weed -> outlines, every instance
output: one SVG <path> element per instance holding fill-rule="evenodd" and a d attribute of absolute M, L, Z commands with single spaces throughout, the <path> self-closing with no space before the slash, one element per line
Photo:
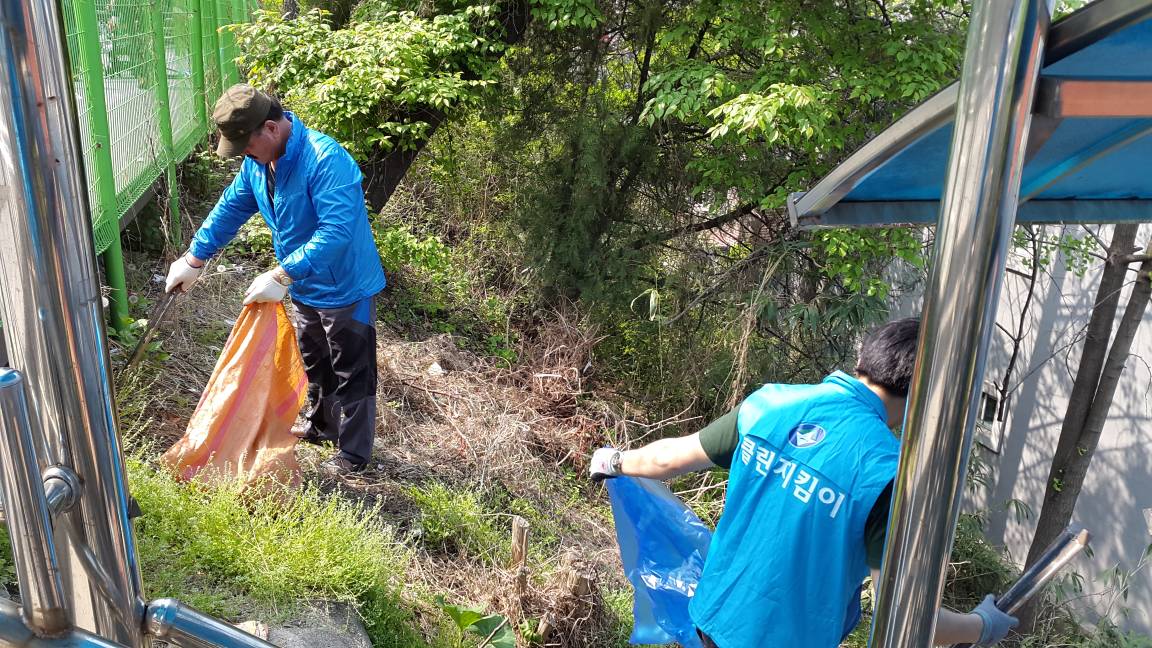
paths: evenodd
<path fill-rule="evenodd" d="M 505 551 L 503 534 L 495 528 L 491 515 L 484 510 L 477 495 L 471 492 L 452 489 L 438 482 L 434 482 L 429 485 L 409 487 L 408 492 L 421 510 L 421 528 L 425 546 L 431 550 L 477 556 L 491 564 L 498 563 Z"/>
<path fill-rule="evenodd" d="M 488 336 L 486 352 L 491 356 L 500 358 L 506 362 L 510 366 L 516 361 L 517 355 L 509 339 L 504 334 L 493 334 Z"/>
<path fill-rule="evenodd" d="M 529 546 L 530 554 L 535 558 L 542 561 L 560 546 L 560 539 L 564 530 L 559 528 L 558 521 L 555 515 L 550 515 L 543 512 L 527 499 L 515 497 L 508 504 L 507 509 L 511 514 L 520 516 L 526 520 L 530 526 L 531 541 Z"/>
<path fill-rule="evenodd" d="M 956 609 L 967 610 L 976 606 L 988 592 L 1004 592 L 1019 572 L 1010 566 L 1001 552 L 984 539 L 980 515 L 963 514 L 957 524 L 944 600 L 945 604 Z"/>
<path fill-rule="evenodd" d="M 362 603 L 360 611 L 365 623 L 365 627 L 374 648 L 430 648 L 424 638 L 416 628 L 417 624 L 414 615 L 401 598 L 398 587 L 380 585 L 370 589 L 361 598 Z"/>
<path fill-rule="evenodd" d="M 116 375 L 116 386 L 117 406 L 121 432 L 131 447 L 136 447 L 146 429 L 152 424 L 154 411 L 152 394 L 156 384 L 156 369 L 143 362 L 128 371 L 122 371 Z"/>
<path fill-rule="evenodd" d="M 374 229 L 375 240 L 383 262 L 386 267 L 395 268 L 406 267 L 428 273 L 436 280 L 447 279 L 446 273 L 452 268 L 449 249 L 436 237 L 417 237 L 405 227 L 378 223 Z"/>
<path fill-rule="evenodd" d="M 606 615 L 612 624 L 613 628 L 612 636 L 605 638 L 610 642 L 609 645 L 623 647 L 628 645 L 633 626 L 633 596 L 631 591 L 627 589 L 614 589 L 603 592 L 603 600 L 607 614 Z"/>
<path fill-rule="evenodd" d="M 473 349 L 512 364 L 517 358 L 518 337 L 509 324 L 510 314 L 518 302 L 515 287 L 511 293 L 491 285 L 493 268 L 489 265 L 483 245 L 468 239 L 450 246 L 442 237 L 428 233 L 408 217 L 395 214 L 391 209 L 373 220 L 374 237 L 392 288 L 384 314 L 385 320 L 407 324 L 416 323 L 440 333 L 447 333 L 463 337 Z"/>
<path fill-rule="evenodd" d="M 448 603 L 442 595 L 437 595 L 435 599 L 436 604 L 451 618 L 461 633 L 471 633 L 481 639 L 481 647 L 488 646 L 495 648 L 516 648 L 516 635 L 507 618 L 498 614 L 488 614 L 481 608 L 473 606 L 462 606 Z"/>
<path fill-rule="evenodd" d="M 231 329 L 221 322 L 217 321 L 213 321 L 197 328 L 191 332 L 193 339 L 198 346 L 221 348 L 227 339 Z"/>
<path fill-rule="evenodd" d="M 215 614 L 235 619 L 253 605 L 267 614 L 289 612 L 301 601 L 320 599 L 358 604 L 377 646 L 419 646 L 418 632 L 411 628 L 411 613 L 402 605 L 394 575 L 403 573 L 411 555 L 393 539 L 392 531 L 381 524 L 374 511 L 339 498 L 327 497 L 310 488 L 265 498 L 242 495 L 238 487 L 211 488 L 180 483 L 136 457 L 128 458 L 129 480 L 144 513 L 137 523 L 138 549 L 150 596 L 173 596 Z"/>
<path fill-rule="evenodd" d="M 109 331 L 126 350 L 134 350 L 141 340 L 148 329 L 149 319 L 139 318 L 141 319 L 130 319 L 127 326 L 121 329 Z M 162 340 L 153 339 L 145 346 L 144 356 L 160 362 L 167 360 L 171 355 L 162 349 Z"/>
<path fill-rule="evenodd" d="M 1090 636 L 1086 637 L 1081 643 L 1075 644 L 1079 648 L 1152 648 L 1152 637 L 1131 632 L 1125 632 L 1121 630 L 1110 620 L 1105 617 L 1096 627 Z"/>
<path fill-rule="evenodd" d="M 181 164 L 178 171 L 183 197 L 186 205 L 194 208 L 197 203 L 214 202 L 219 192 L 230 180 L 234 173 L 232 166 L 226 161 L 218 157 L 212 147 L 205 147 L 196 151 Z"/>
<path fill-rule="evenodd" d="M 270 263 L 274 252 L 272 234 L 263 218 L 252 217 L 241 226 L 236 236 L 225 250 L 225 255 L 230 259 L 240 258 L 251 259 L 256 262 L 266 264 Z"/>

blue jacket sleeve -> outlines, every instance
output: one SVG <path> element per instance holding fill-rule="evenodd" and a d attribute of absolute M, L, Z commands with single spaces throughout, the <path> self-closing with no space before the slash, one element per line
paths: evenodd
<path fill-rule="evenodd" d="M 236 234 L 241 226 L 259 210 L 255 197 L 247 178 L 248 174 L 242 168 L 222 195 L 193 238 L 189 250 L 195 257 L 206 260 L 215 255 L 218 250 L 228 244 Z"/>
<path fill-rule="evenodd" d="M 281 266 L 293 280 L 301 280 L 311 276 L 317 267 L 329 267 L 344 254 L 361 219 L 367 219 L 361 171 L 353 158 L 342 149 L 334 147 L 318 161 L 310 180 L 310 192 L 317 219 L 317 230 L 307 242 L 287 255 L 281 262 Z"/>

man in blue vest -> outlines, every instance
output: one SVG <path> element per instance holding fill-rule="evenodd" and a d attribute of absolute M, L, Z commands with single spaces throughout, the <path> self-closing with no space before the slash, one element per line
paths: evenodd
<path fill-rule="evenodd" d="M 730 469 L 725 504 L 689 611 L 706 648 L 835 648 L 859 621 L 858 589 L 870 570 L 877 582 L 900 443 L 890 430 L 901 428 L 915 359 L 919 320 L 906 318 L 881 327 L 864 339 L 854 377 L 837 371 L 817 385 L 766 385 L 747 398 L 739 407 L 695 434 L 660 440 L 636 450 L 599 449 L 593 455 L 589 471 L 593 480 L 623 475 L 663 479 L 720 465 Z M 970 615 L 940 610 L 934 639 L 937 644 L 971 643 L 989 646 L 1004 638 L 1017 621 L 996 608 L 990 594 Z"/>
<path fill-rule="evenodd" d="M 290 294 L 297 313 L 297 335 L 309 383 L 310 408 L 305 442 L 336 442 L 338 453 L 320 466 L 324 472 L 338 476 L 363 470 L 370 458 L 375 430 L 377 374 L 374 296 L 385 287 L 385 277 L 366 210 L 361 171 L 352 156 L 331 137 L 306 127 L 297 116 L 284 110 L 276 99 L 244 83 L 230 87 L 217 102 L 212 118 L 221 133 L 217 153 L 225 159 L 245 155 L 239 172 L 195 235 L 188 252 L 170 266 L 165 290 L 186 290 L 198 278 L 207 260 L 231 241 L 243 223 L 258 211 L 271 230 L 277 266 L 257 276 L 247 291 L 243 303 L 278 302 Z"/>

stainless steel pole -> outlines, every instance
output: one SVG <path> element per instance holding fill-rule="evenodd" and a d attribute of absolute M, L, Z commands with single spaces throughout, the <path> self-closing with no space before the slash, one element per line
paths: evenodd
<path fill-rule="evenodd" d="M 15 370 L 0 368 L 0 482 L 22 601 L 21 614 L 28 627 L 39 636 L 55 636 L 70 630 L 72 625 L 61 582 L 49 508 L 38 469 L 33 442 L 35 430 L 28 414 L 23 377 Z"/>
<path fill-rule="evenodd" d="M 70 467 L 83 487 L 76 505 L 59 519 L 67 533 L 56 532 L 63 585 L 77 625 L 123 645 L 138 646 L 147 640 L 142 630 L 144 605 L 128 508 L 128 496 L 111 385 L 111 377 L 73 89 L 60 8 L 55 0 L 0 0 L 0 140 L 0 152 L 8 177 L 9 209 L 0 209 L 0 235 L 5 253 L 0 256 L 0 311 L 12 366 L 24 373 L 29 390 L 30 413 L 46 437 L 37 451 L 40 464 Z"/>
<path fill-rule="evenodd" d="M 1067 528 L 1045 551 L 1033 566 L 1026 570 L 1014 584 L 1003 594 L 997 597 L 995 603 L 998 608 L 1009 614 L 1014 614 L 1043 589 L 1067 563 L 1087 547 L 1091 537 L 1088 531 L 1073 524 Z M 952 648 L 970 648 L 972 643 L 954 644 Z"/>
<path fill-rule="evenodd" d="M 173 599 L 157 599 L 148 604 L 146 616 L 146 628 L 152 636 L 182 648 L 213 648 L 222 646 L 229 648 L 275 648 L 273 645 L 224 622 L 217 620 Z"/>
<path fill-rule="evenodd" d="M 926 288 L 916 369 L 913 376 L 872 636 L 874 646 L 885 648 L 922 648 L 932 645 L 938 607 L 953 538 L 979 399 L 978 395 L 1016 215 L 1019 187 L 1034 95 L 1051 11 L 1044 0 L 976 0 L 973 4 L 960 86 L 947 176 L 938 224 L 932 271 Z"/>
<path fill-rule="evenodd" d="M 0 599 L 0 646 L 26 648 L 126 648 L 120 644 L 102 638 L 80 630 L 73 630 L 59 637 L 46 638 L 36 636 L 23 622 L 17 605 L 5 599 Z"/>

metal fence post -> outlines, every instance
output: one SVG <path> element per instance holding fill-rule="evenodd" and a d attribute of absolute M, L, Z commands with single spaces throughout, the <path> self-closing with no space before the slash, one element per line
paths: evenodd
<path fill-rule="evenodd" d="M 180 214 L 179 209 L 179 186 L 176 173 L 168 74 L 167 67 L 167 49 L 165 39 L 165 18 L 158 1 L 150 4 L 150 12 L 153 26 L 152 35 L 156 82 L 156 100 L 158 112 L 157 118 L 163 156 L 161 162 L 166 170 L 168 192 L 168 207 L 170 218 L 169 242 L 174 252 L 178 252 L 182 243 Z"/>
<path fill-rule="evenodd" d="M 207 65 L 206 72 L 206 91 L 205 98 L 211 104 L 222 94 L 223 90 L 219 52 L 220 42 L 218 29 L 219 23 L 217 16 L 216 0 L 200 0 L 202 13 L 202 24 L 207 27 L 204 54 Z"/>
<path fill-rule="evenodd" d="M 956 109 L 956 118 L 936 233 L 933 267 L 926 287 L 917 358 L 908 405 L 872 633 L 873 645 L 879 648 L 920 648 L 931 645 L 956 523 L 979 402 L 980 387 L 1018 206 L 1020 182 L 1034 98 L 1050 15 L 1047 0 L 977 0 L 973 5 Z"/>
<path fill-rule="evenodd" d="M 95 186 L 97 201 L 93 223 L 111 220 L 115 233 L 108 248 L 103 255 L 106 281 L 111 290 L 108 296 L 112 327 L 118 330 L 125 329 L 129 323 L 128 296 L 119 228 L 119 208 L 117 198 L 104 80 L 104 71 L 97 15 L 94 2 L 82 0 L 75 3 L 76 20 L 80 28 L 78 58 L 83 61 L 85 93 L 89 106 L 89 131 L 93 147 L 92 166 L 96 177 L 90 180 Z"/>
<path fill-rule="evenodd" d="M 202 0 L 190 0 L 192 18 L 189 22 L 191 33 L 191 63 L 195 96 L 197 98 L 194 102 L 197 124 L 202 132 L 208 132 L 207 103 L 211 99 L 207 96 L 205 76 L 204 55 L 204 45 Z"/>

